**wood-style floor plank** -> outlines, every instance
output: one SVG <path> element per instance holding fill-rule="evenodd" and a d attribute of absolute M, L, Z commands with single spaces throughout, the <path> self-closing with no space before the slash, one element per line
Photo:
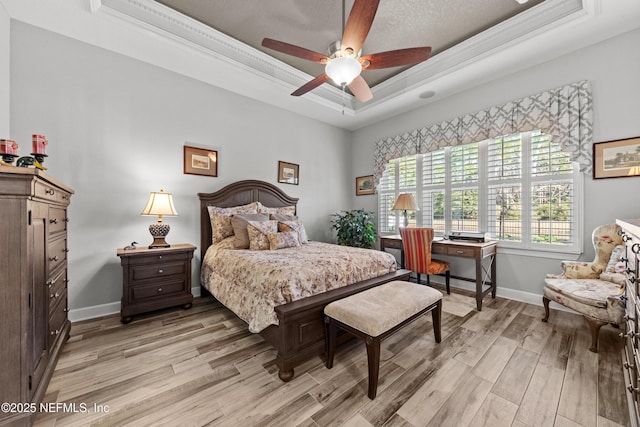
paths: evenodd
<path fill-rule="evenodd" d="M 145 426 L 168 425 L 203 426 L 293 426 L 318 427 L 343 425 L 348 427 L 493 426 L 617 427 L 629 425 L 620 355 L 623 343 L 614 327 L 602 327 L 599 354 L 589 352 L 590 336 L 585 321 L 577 314 L 553 311 L 548 323 L 541 322 L 543 308 L 511 300 L 485 298 L 482 312 L 475 311 L 475 300 L 471 293 L 457 290 L 444 297 L 441 344 L 434 341 L 431 316 L 423 316 L 382 342 L 380 376 L 377 397 L 372 401 L 367 396 L 367 358 L 364 343 L 354 339 L 337 348 L 333 369 L 327 370 L 322 359 L 314 357 L 296 368 L 296 377 L 289 383 L 280 382 L 274 360 L 276 353 L 259 335 L 249 333 L 243 322 L 213 299 L 196 299 L 192 310 L 169 309 L 136 317 L 129 325 L 120 324 L 118 315 L 74 324 L 45 396 L 45 402 L 87 404 L 90 409 L 87 413 L 57 412 L 38 414 L 36 427 L 85 426 Z"/>

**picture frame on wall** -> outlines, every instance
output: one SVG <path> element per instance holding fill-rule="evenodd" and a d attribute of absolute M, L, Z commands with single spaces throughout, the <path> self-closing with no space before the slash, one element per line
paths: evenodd
<path fill-rule="evenodd" d="M 214 177 L 218 177 L 218 152 L 214 150 L 195 147 L 184 145 L 184 174 L 200 175 Z"/>
<path fill-rule="evenodd" d="M 625 139 L 602 142 L 593 144 L 593 179 L 614 178 L 640 176 L 640 137 L 634 137 Z"/>
<path fill-rule="evenodd" d="M 299 165 L 297 164 L 282 161 L 278 161 L 278 183 L 283 183 L 297 185 L 299 184 Z"/>
<path fill-rule="evenodd" d="M 365 195 L 370 195 L 375 193 L 375 183 L 373 175 L 368 175 L 366 176 L 356 177 L 355 181 L 356 189 L 356 196 Z"/>

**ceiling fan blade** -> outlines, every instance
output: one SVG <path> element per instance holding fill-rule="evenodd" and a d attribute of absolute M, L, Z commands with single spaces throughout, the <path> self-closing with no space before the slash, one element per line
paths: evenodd
<path fill-rule="evenodd" d="M 384 52 L 364 56 L 360 58 L 360 62 L 368 61 L 371 63 L 367 66 L 363 65 L 363 69 L 370 70 L 404 65 L 415 64 L 427 60 L 431 52 L 431 47 L 417 47 Z"/>
<path fill-rule="evenodd" d="M 322 64 L 326 64 L 329 59 L 326 55 L 303 48 L 298 46 L 283 42 L 267 38 L 264 38 L 262 42 L 262 46 L 290 55 Z"/>
<path fill-rule="evenodd" d="M 341 44 L 341 49 L 344 50 L 350 47 L 356 55 L 361 49 L 370 29 L 379 4 L 379 0 L 355 0 L 346 23 Z"/>
<path fill-rule="evenodd" d="M 304 94 L 314 89 L 330 79 L 330 77 L 324 73 L 323 73 L 299 88 L 290 95 L 295 96 L 299 96 Z"/>
<path fill-rule="evenodd" d="M 372 99 L 373 95 L 367 83 L 361 75 L 357 76 L 348 86 L 351 91 L 360 102 L 366 102 Z"/>

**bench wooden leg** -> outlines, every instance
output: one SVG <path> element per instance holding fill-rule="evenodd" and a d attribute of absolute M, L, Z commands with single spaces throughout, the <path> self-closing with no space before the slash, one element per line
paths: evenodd
<path fill-rule="evenodd" d="M 327 368 L 330 369 L 332 368 L 335 351 L 335 345 L 337 334 L 337 326 L 331 320 L 328 316 L 325 316 L 325 333 L 326 337 L 325 342 L 325 347 L 326 359 L 325 363 Z"/>
<path fill-rule="evenodd" d="M 365 340 L 368 360 L 368 397 L 373 400 L 376 397 L 377 391 L 379 372 L 380 354 L 380 337 L 372 337 L 368 336 Z"/>
<path fill-rule="evenodd" d="M 432 311 L 432 320 L 434 331 L 435 341 L 440 344 L 441 340 L 441 318 L 442 304 L 442 300 L 439 300 L 436 307 Z"/>

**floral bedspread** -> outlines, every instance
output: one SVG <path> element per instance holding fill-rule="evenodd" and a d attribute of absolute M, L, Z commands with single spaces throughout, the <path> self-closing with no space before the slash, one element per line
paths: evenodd
<path fill-rule="evenodd" d="M 206 252 L 201 269 L 201 283 L 223 304 L 247 323 L 250 331 L 256 333 L 272 324 L 277 325 L 278 321 L 274 310 L 276 306 L 392 272 L 396 270 L 396 260 L 391 254 L 375 250 L 362 249 L 317 242 L 310 242 L 299 247 L 275 250 L 252 251 L 234 248 L 232 237 L 211 246 Z"/>

